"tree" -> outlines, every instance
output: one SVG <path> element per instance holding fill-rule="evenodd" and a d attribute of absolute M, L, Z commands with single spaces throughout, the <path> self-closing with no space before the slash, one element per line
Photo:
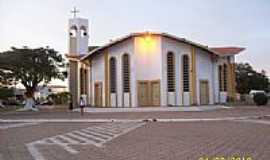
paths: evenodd
<path fill-rule="evenodd" d="M 237 64 L 236 71 L 236 77 L 237 87 L 236 87 L 238 92 L 242 94 L 245 94 L 250 92 L 250 90 L 263 90 L 267 92 L 269 92 L 270 90 L 269 85 L 270 83 L 265 71 L 259 72 L 255 71 L 250 64 L 246 63 L 239 63 L 241 64 Z"/>
<path fill-rule="evenodd" d="M 39 48 L 31 49 L 27 47 L 19 48 L 12 47 L 11 50 L 0 53 L 0 63 L 1 77 L 9 77 L 9 79 L 13 79 L 20 82 L 25 87 L 26 91 L 27 100 L 33 101 L 33 96 L 36 89 L 39 83 L 43 82 L 47 83 L 53 79 L 64 79 L 63 73 L 59 71 L 59 67 L 60 68 L 64 66 L 64 60 L 60 54 L 55 50 L 48 47 L 44 48 Z M 34 105 L 31 103 L 26 105 L 26 107 L 31 107 L 28 105 Z M 3 84 L 3 79 L 2 82 Z"/>

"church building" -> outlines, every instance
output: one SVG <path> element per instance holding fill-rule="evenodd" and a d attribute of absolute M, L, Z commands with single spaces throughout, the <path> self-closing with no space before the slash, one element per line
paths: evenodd
<path fill-rule="evenodd" d="M 182 38 L 167 33 L 149 32 L 134 33 L 121 37 L 101 46 L 88 46 L 89 35 L 88 20 L 75 17 L 69 20 L 69 49 L 67 55 L 69 62 L 69 89 L 72 96 L 74 108 L 78 104 L 80 97 L 84 98 L 88 105 L 96 107 L 134 107 L 157 106 L 178 106 L 205 105 L 225 103 L 229 100 L 234 100 L 236 95 L 235 70 L 235 56 L 245 49 L 238 47 L 225 47 L 213 48 Z"/>

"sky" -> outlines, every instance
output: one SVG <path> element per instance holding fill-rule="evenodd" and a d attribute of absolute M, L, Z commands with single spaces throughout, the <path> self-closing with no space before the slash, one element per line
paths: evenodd
<path fill-rule="evenodd" d="M 0 52 L 8 50 L 12 46 L 19 47 L 26 46 L 33 47 L 49 46 L 63 54 L 67 53 L 68 23 L 68 19 L 72 17 L 71 10 L 75 5 L 79 10 L 79 17 L 85 18 L 89 19 L 90 27 L 90 38 L 89 45 L 101 45 L 108 42 L 112 39 L 123 36 L 132 32 L 150 31 L 165 32 L 205 45 L 212 47 L 227 46 L 235 46 L 244 47 L 247 49 L 236 57 L 237 62 L 249 62 L 257 71 L 265 70 L 270 75 L 270 0 L 159 0 L 75 0 L 0 0 Z"/>

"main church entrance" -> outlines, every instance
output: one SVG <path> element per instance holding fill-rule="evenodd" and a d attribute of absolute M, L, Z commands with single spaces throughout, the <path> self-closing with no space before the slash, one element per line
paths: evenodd
<path fill-rule="evenodd" d="M 145 81 L 138 81 L 138 85 L 137 83 L 138 89 L 138 105 L 141 106 L 159 106 L 160 104 L 160 82 L 159 80 L 155 80 L 151 81 L 143 80 Z"/>

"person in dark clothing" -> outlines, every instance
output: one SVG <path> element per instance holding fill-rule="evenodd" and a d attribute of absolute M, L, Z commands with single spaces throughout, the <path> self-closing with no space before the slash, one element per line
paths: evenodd
<path fill-rule="evenodd" d="M 72 112 L 73 108 L 72 95 L 70 93 L 69 98 L 69 110 L 71 110 Z"/>
<path fill-rule="evenodd" d="M 86 104 L 85 105 L 85 101 L 82 96 L 81 98 L 80 96 L 80 103 L 81 113 L 82 117 L 84 113 L 84 108 Z"/>

